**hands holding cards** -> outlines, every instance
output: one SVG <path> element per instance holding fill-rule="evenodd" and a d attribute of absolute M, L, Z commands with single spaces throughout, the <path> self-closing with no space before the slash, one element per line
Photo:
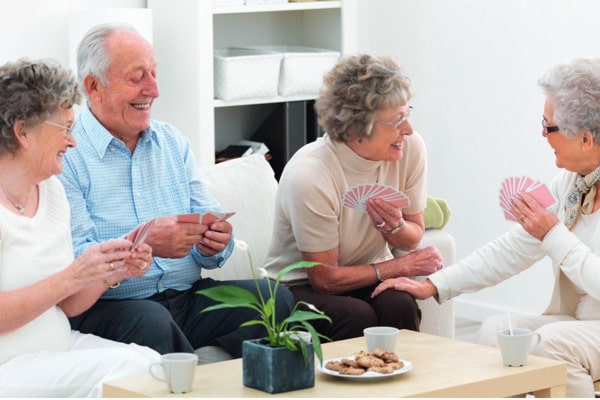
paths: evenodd
<path fill-rule="evenodd" d="M 554 203 L 555 200 L 544 183 L 539 181 L 535 181 L 530 178 L 522 176 L 524 177 L 511 177 L 506 179 L 502 184 L 500 195 L 500 205 L 504 213 L 506 219 L 513 221 L 518 221 L 517 217 L 512 212 L 512 200 L 521 192 L 526 192 L 544 208 L 546 208 Z"/>
<path fill-rule="evenodd" d="M 181 214 L 176 216 L 177 223 L 192 223 L 205 225 L 209 225 L 213 223 L 226 220 L 236 213 L 234 212 L 221 213 L 217 212 L 208 212 L 204 213 L 199 213 Z M 153 219 L 140 225 L 126 235 L 125 238 L 132 241 L 133 244 L 131 250 L 132 252 L 138 245 L 143 244 L 157 220 Z"/>
<path fill-rule="evenodd" d="M 379 183 L 368 183 L 366 184 L 359 184 L 349 188 L 343 196 L 343 205 L 350 208 L 353 208 L 361 212 L 366 213 L 366 204 L 369 199 L 374 198 L 381 199 L 392 204 L 398 208 L 404 208 L 410 205 L 410 199 L 402 192 L 390 186 Z"/>
<path fill-rule="evenodd" d="M 181 214 L 177 216 L 177 222 L 190 223 L 196 223 L 204 225 L 209 225 L 213 223 L 226 220 L 235 214 L 235 212 L 227 212 L 223 213 L 213 212 L 207 212 L 203 214 L 201 213 Z"/>

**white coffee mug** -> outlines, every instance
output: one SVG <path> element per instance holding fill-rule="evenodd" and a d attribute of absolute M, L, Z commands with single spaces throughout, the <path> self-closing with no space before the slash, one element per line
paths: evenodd
<path fill-rule="evenodd" d="M 541 335 L 528 329 L 514 328 L 511 335 L 511 330 L 507 329 L 497 331 L 498 344 L 500 348 L 504 365 L 511 366 L 521 366 L 526 365 L 529 352 L 539 346 L 541 339 Z M 536 341 L 532 343 L 532 337 L 536 337 Z"/>
<path fill-rule="evenodd" d="M 193 353 L 169 353 L 161 356 L 161 362 L 151 364 L 149 369 L 150 373 L 153 377 L 166 383 L 171 393 L 186 393 L 192 391 L 193 381 L 198 359 L 197 355 Z M 155 371 L 156 368 L 161 368 L 163 373 L 161 377 Z"/>
<path fill-rule="evenodd" d="M 365 339 L 368 352 L 373 352 L 377 348 L 383 348 L 388 351 L 395 352 L 396 343 L 398 338 L 399 331 L 396 327 L 380 326 L 365 328 L 363 332 Z"/>

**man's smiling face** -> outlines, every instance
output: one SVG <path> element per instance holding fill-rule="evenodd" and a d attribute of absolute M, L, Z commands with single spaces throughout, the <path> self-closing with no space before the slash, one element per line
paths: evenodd
<path fill-rule="evenodd" d="M 137 137 L 142 130 L 149 128 L 151 116 L 151 107 L 153 100 L 159 96 L 159 92 L 156 77 L 156 59 L 151 45 L 141 36 L 133 32 L 124 31 L 111 34 L 107 42 L 107 51 L 110 56 L 111 64 L 107 73 L 107 87 L 97 79 L 96 92 L 90 95 L 90 109 L 99 120 L 112 134 L 126 142 L 133 137 Z"/>

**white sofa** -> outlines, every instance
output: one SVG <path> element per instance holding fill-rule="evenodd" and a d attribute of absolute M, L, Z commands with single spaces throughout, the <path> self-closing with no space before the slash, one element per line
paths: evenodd
<path fill-rule="evenodd" d="M 201 168 L 203 179 L 209 190 L 220 202 L 224 211 L 236 211 L 235 215 L 229 220 L 233 226 L 234 237 L 246 241 L 255 267 L 260 266 L 265 259 L 272 229 L 275 192 L 278 184 L 270 165 L 263 156 L 253 155 Z M 418 302 L 423 314 L 421 326 L 422 332 L 448 337 L 454 337 L 454 306 L 451 300 L 440 306 L 432 299 Z M 252 278 L 247 253 L 235 249 L 232 255 L 223 267 L 217 270 L 203 271 L 204 276 L 220 280 Z M 455 243 L 453 237 L 442 230 L 428 229 L 424 236 L 421 246 L 435 245 L 443 255 L 445 265 L 453 264 L 455 257 Z M 199 356 L 199 364 L 223 360 L 223 353 L 218 347 L 206 346 L 195 351 Z"/>

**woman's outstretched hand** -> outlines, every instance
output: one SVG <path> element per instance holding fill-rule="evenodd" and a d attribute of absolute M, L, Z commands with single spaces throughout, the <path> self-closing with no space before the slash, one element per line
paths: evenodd
<path fill-rule="evenodd" d="M 437 289 L 430 280 L 426 279 L 423 283 L 410 278 L 404 277 L 399 277 L 397 278 L 387 279 L 377 286 L 371 295 L 372 298 L 389 289 L 402 291 L 406 291 L 415 297 L 415 298 L 423 300 L 428 298 L 437 294 Z"/>

